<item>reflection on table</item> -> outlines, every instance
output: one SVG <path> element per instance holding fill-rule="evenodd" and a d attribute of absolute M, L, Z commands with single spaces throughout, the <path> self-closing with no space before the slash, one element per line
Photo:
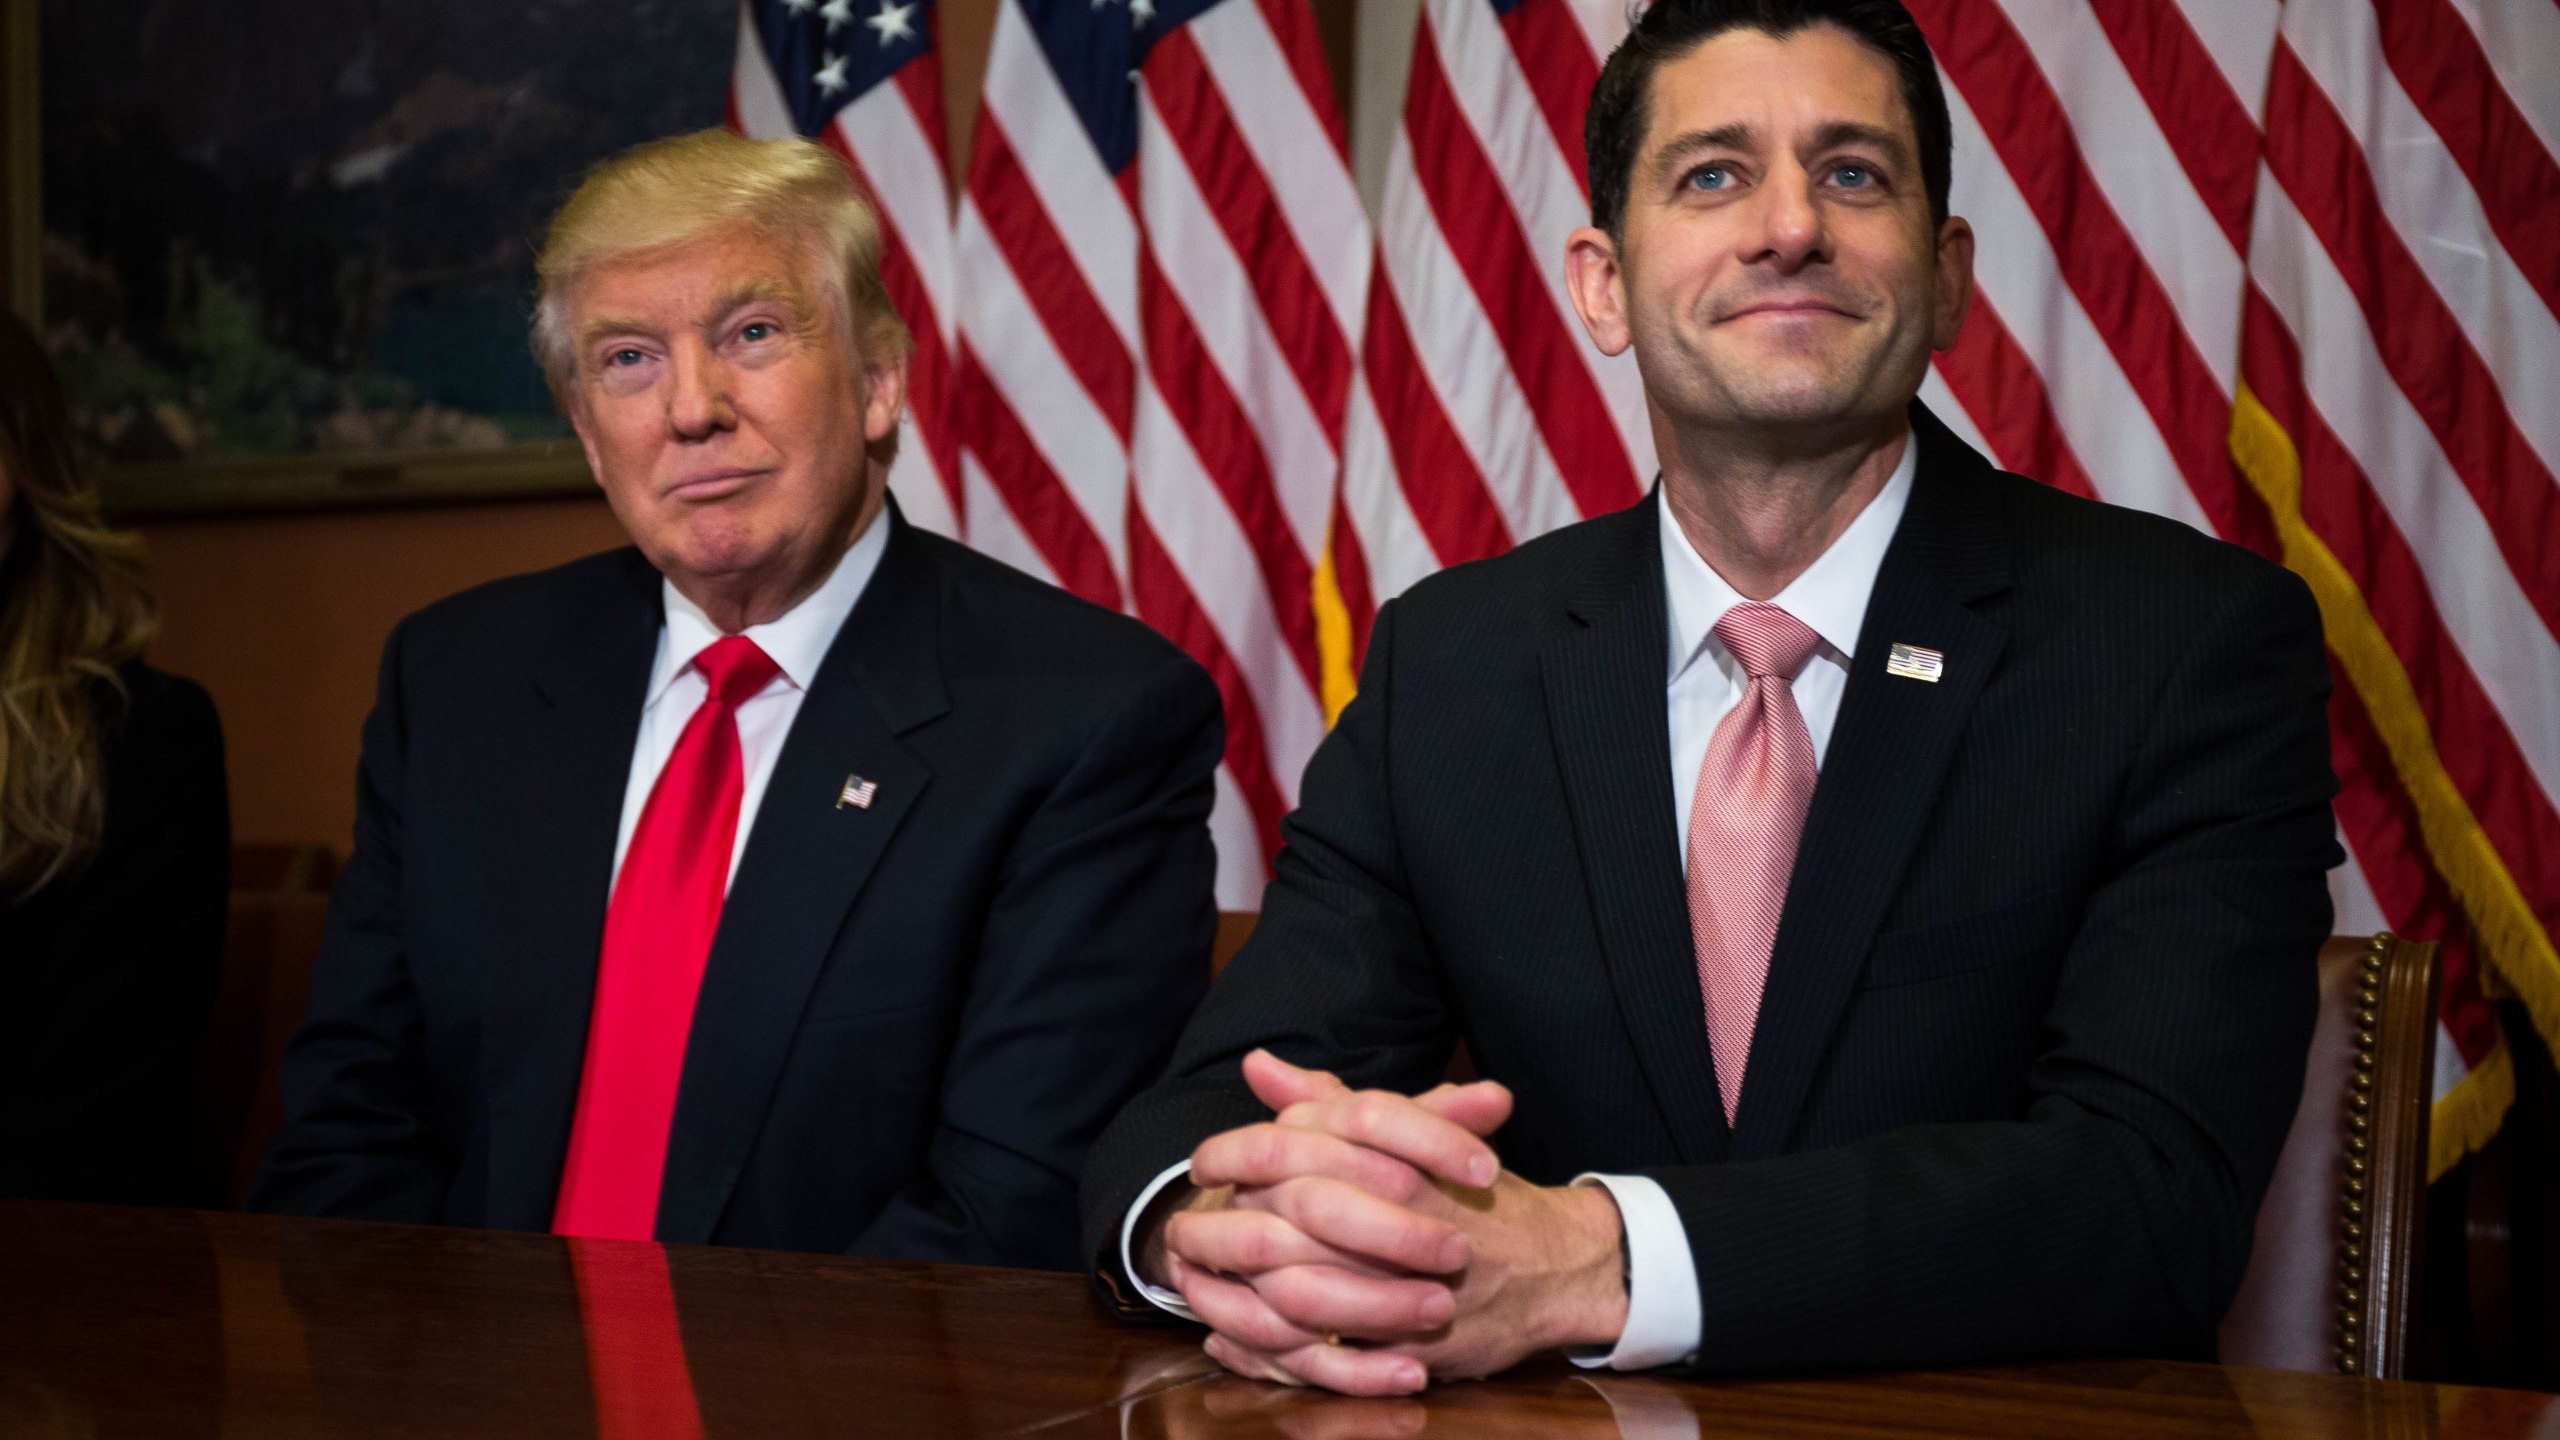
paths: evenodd
<path fill-rule="evenodd" d="M 1408 1400 L 1358 1400 L 1237 1381 L 1200 1354 L 1195 1331 L 1127 1327 L 1106 1316 L 1079 1276 L 424 1228 L 0 1201 L 0 1437 L 553 1436 L 629 1440 L 860 1435 L 1403 1440 L 1412 1437 L 1674 1440 L 1735 1435 L 2200 1436 L 2332 1437 L 2560 1437 L 2560 1397 L 2149 1361 L 2057 1362 L 1939 1373 L 1801 1377 L 1703 1383 L 1579 1372 L 1557 1360 Z"/>

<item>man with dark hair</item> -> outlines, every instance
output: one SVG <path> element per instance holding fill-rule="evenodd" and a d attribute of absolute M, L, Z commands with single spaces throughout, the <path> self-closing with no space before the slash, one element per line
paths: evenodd
<path fill-rule="evenodd" d="M 1630 184 L 1648 121 L 1648 101 L 1656 72 L 1712 37 L 1743 28 L 1783 40 L 1819 23 L 1843 29 L 1891 62 L 1900 98 L 1911 125 L 1917 166 L 1932 225 L 1942 227 L 1949 217 L 1952 159 L 1951 123 L 1931 51 L 1913 18 L 1898 0 L 1727 0 L 1723 3 L 1654 5 L 1613 53 L 1593 89 L 1585 119 L 1585 146 L 1594 226 L 1622 245 Z"/>
<path fill-rule="evenodd" d="M 1107 1289 L 1129 1309 L 1185 1312 L 1213 1327 L 1209 1352 L 1240 1373 L 1364 1393 L 1403 1392 L 1563 1346 L 1585 1363 L 1711 1372 L 1940 1365 L 2064 1353 L 2208 1354 L 2301 1083 L 2334 847 L 2320 622 L 2302 584 L 2263 559 L 2170 522 L 2087 502 L 1992 468 L 1915 402 L 1932 351 L 1954 343 L 1971 295 L 1972 232 L 1947 212 L 1947 116 L 1925 40 L 1890 0 L 1660 0 L 1606 66 L 1588 120 L 1595 223 L 1569 240 L 1568 286 L 1593 344 L 1638 360 L 1662 468 L 1651 500 L 1422 582 L 1379 612 L 1358 695 L 1311 764 L 1257 931 L 1189 1026 L 1166 1078 L 1120 1114 L 1085 1172 L 1085 1244 Z M 1430 1089 L 1460 1039 L 1486 1081 Z"/>

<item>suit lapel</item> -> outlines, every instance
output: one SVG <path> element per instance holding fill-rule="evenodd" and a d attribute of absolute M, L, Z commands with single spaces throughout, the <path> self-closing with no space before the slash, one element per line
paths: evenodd
<path fill-rule="evenodd" d="M 487 1035 L 482 1046 L 483 1092 L 489 1097 L 488 1216 L 496 1228 L 544 1229 L 549 1226 L 583 1061 L 619 820 L 662 616 L 658 573 L 630 550 L 599 615 L 576 626 L 579 645 L 535 669 L 536 715 L 499 764 L 504 820 L 491 827 L 486 864 L 496 902 L 482 927 L 494 942 L 483 976 Z"/>
<path fill-rule="evenodd" d="M 940 574 L 894 507 L 882 519 L 893 527 L 876 573 L 830 648 L 788 733 L 727 898 L 697 1004 L 665 1166 L 657 1233 L 663 1242 L 709 1242 L 753 1147 L 810 994 L 851 907 L 895 833 L 934 777 L 898 737 L 949 710 L 939 660 Z M 854 776 L 875 786 L 867 806 L 838 803 Z"/>
<path fill-rule="evenodd" d="M 1547 644 L 1540 656 L 1548 716 L 1593 914 L 1621 1015 L 1684 1164 L 1721 1159 L 1727 1141 L 1688 933 L 1685 895 L 1668 779 L 1667 629 L 1656 503 L 1646 503 L 1592 524 L 1607 529 L 1598 555 L 1567 605 L 1573 626 Z"/>
<path fill-rule="evenodd" d="M 1909 505 L 1879 572 L 1860 631 L 1858 650 L 1803 832 L 1756 1025 L 1736 1124 L 1735 1159 L 1759 1158 L 1784 1150 L 1884 913 L 1898 890 L 1981 688 L 2000 658 L 2007 634 L 1966 605 L 2007 587 L 2010 561 L 2006 529 L 1986 463 L 1915 403 L 1913 441 L 1920 451 Z M 1936 650 L 1944 656 L 1944 671 L 1935 684 L 1891 675 L 1884 667 L 1895 642 Z"/>

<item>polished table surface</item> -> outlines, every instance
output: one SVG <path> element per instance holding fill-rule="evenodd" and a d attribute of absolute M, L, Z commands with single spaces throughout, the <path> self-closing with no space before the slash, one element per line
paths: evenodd
<path fill-rule="evenodd" d="M 1688 1383 L 1637 1377 L 1587 1378 L 1560 1363 L 1538 1363 L 1494 1381 L 1440 1387 L 1418 1400 L 1356 1401 L 1242 1382 L 1218 1373 L 1189 1331 L 1124 1326 L 1109 1318 L 1079 1276 L 350 1223 L 0 1201 L 0 1437 L 558 1436 L 626 1440 L 855 1435 L 1109 1437 L 1610 1437 L 1637 1440 L 1756 1435 L 1979 1436 L 2560 1437 L 2560 1396 L 2143 1361 L 2043 1363 L 1947 1372 Z"/>

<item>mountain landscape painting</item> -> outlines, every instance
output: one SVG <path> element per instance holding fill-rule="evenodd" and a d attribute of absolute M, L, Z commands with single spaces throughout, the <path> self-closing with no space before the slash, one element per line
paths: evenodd
<path fill-rule="evenodd" d="M 93 458 L 106 463 L 493 449 L 566 435 L 526 343 L 534 256 L 547 216 L 596 160 L 644 139 L 720 123 L 738 13 L 725 0 L 444 0 L 431 6 L 368 0 L 248 0 L 213 8 L 178 0 L 44 0 L 42 11 L 45 331 Z"/>

